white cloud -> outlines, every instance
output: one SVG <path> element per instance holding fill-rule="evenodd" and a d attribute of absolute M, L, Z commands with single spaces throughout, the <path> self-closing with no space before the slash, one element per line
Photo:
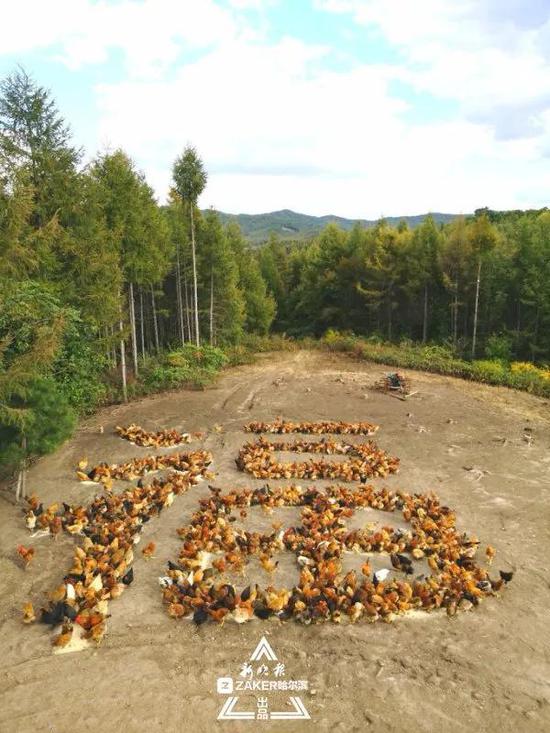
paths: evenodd
<path fill-rule="evenodd" d="M 539 0 L 435 0 L 402 0 L 398 3 L 385 0 L 316 0 L 316 6 L 329 12 L 349 14 L 358 24 L 377 29 L 403 56 L 392 66 L 395 77 L 409 83 L 418 90 L 459 102 L 463 113 L 468 118 L 492 122 L 504 138 L 508 132 L 514 137 L 522 132 L 517 118 L 509 131 L 505 117 L 513 107 L 529 107 L 531 117 L 548 108 L 550 101 L 550 56 L 546 39 L 550 37 L 550 5 Z M 532 119 L 526 116 L 525 129 L 532 128 Z"/>
<path fill-rule="evenodd" d="M 512 182 L 503 175 L 503 162 L 520 165 L 534 155 L 534 141 L 494 142 L 489 126 L 462 120 L 411 126 L 401 118 L 407 103 L 388 95 L 387 82 L 390 75 L 386 67 L 362 66 L 347 72 L 328 71 L 319 63 L 328 51 L 287 38 L 272 46 L 237 43 L 226 44 L 181 69 L 176 78 L 168 82 L 129 82 L 97 88 L 101 114 L 100 135 L 129 150 L 149 173 L 155 167 L 153 182 L 159 192 L 168 189 L 172 158 L 191 140 L 200 149 L 211 177 L 201 204 L 236 212 L 255 212 L 289 207 L 320 214 L 329 212 L 358 217 L 420 212 L 432 209 L 471 211 L 482 203 L 511 207 L 518 198 L 521 179 Z"/>
<path fill-rule="evenodd" d="M 121 0 L 115 3 L 104 0 L 54 0 L 48 3 L 41 0 L 17 0 L 4 15 L 8 21 L 0 25 L 0 54 L 17 53 L 60 46 L 58 58 L 72 69 L 77 70 L 86 64 L 104 62 L 112 50 L 122 51 L 128 72 L 132 77 L 155 76 L 175 63 L 182 51 L 205 48 L 241 35 L 235 14 L 212 0 L 201 0 L 197 2 L 183 2 L 179 0 Z"/>

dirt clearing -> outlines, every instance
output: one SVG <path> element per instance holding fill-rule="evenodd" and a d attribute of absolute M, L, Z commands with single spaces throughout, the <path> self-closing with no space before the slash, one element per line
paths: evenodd
<path fill-rule="evenodd" d="M 85 455 L 92 466 L 101 461 L 118 462 L 154 451 L 132 445 L 114 434 L 114 427 L 135 422 L 150 430 L 174 426 L 186 432 L 205 431 L 204 438 L 180 449 L 206 448 L 213 453 L 216 487 L 256 486 L 254 479 L 236 470 L 235 461 L 239 448 L 252 437 L 241 430 L 245 421 L 273 419 L 371 421 L 381 426 L 374 439 L 381 448 L 401 459 L 399 474 L 371 483 L 410 492 L 432 490 L 457 513 L 458 526 L 496 548 L 495 569 L 515 569 L 515 577 L 499 598 L 488 598 L 476 609 L 448 619 L 444 612 L 411 614 L 391 624 L 305 625 L 274 620 L 195 627 L 189 622 L 171 620 L 164 610 L 158 581 L 169 559 L 176 559 L 181 543 L 175 530 L 189 521 L 198 497 L 208 492 L 205 482 L 176 499 L 173 505 L 144 527 L 143 542 L 156 542 L 155 556 L 146 562 L 137 551 L 133 586 L 109 606 L 108 634 L 98 649 L 52 656 L 48 627 L 38 624 L 23 626 L 21 608 L 28 599 L 39 609 L 44 593 L 58 586 L 70 563 L 74 542 L 70 536 L 29 538 L 21 511 L 2 493 L 0 500 L 0 730 L 6 733 L 146 731 L 323 731 L 548 731 L 550 723 L 550 406 L 543 400 L 512 391 L 408 371 L 417 394 L 405 401 L 368 389 L 384 368 L 317 352 L 264 355 L 258 364 L 229 370 L 212 389 L 202 392 L 181 391 L 103 410 L 82 425 L 74 438 L 55 454 L 39 461 L 28 474 L 28 488 L 46 502 L 88 503 L 99 487 L 74 480 L 74 466 Z M 311 720 L 216 720 L 228 696 L 216 691 L 218 677 L 236 678 L 264 634 L 290 679 L 308 681 L 307 691 L 269 693 L 270 707 L 290 712 L 289 695 L 299 696 Z M 35 558 L 27 570 L 23 570 L 15 549 L 20 542 L 35 547 Z M 236 710 L 257 710 L 257 691 L 240 691 Z M 289 508 L 273 513 L 285 523 L 296 522 L 299 512 Z M 291 582 L 292 568 L 283 560 L 278 581 Z M 249 520 L 260 526 L 266 517 L 252 515 Z"/>

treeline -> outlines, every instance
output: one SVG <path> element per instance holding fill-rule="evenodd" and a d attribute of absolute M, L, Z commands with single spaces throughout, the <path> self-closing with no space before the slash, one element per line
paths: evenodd
<path fill-rule="evenodd" d="M 409 340 L 449 345 L 457 356 L 528 360 L 543 363 L 550 361 L 550 212 L 546 210 L 503 213 L 480 209 L 470 218 L 459 217 L 447 225 L 439 226 L 429 217 L 413 231 L 404 223 L 392 228 L 381 220 L 375 227 L 366 229 L 358 225 L 348 233 L 330 224 L 312 244 L 287 246 L 273 238 L 259 253 L 262 273 L 277 304 L 277 313 L 273 328 L 295 336 L 320 336 L 330 328 L 389 341 Z"/>
<path fill-rule="evenodd" d="M 159 206 L 148 182 L 123 150 L 103 152 L 85 165 L 83 151 L 73 145 L 69 128 L 60 115 L 49 92 L 35 83 L 22 69 L 4 79 L 0 89 L 0 469 L 24 464 L 28 456 L 51 451 L 72 429 L 77 414 L 88 412 L 108 397 L 125 399 L 141 379 L 149 379 L 155 387 L 183 375 L 181 361 L 166 362 L 166 349 L 206 346 L 201 352 L 204 368 L 219 361 L 215 346 L 239 342 L 244 332 L 267 334 L 275 314 L 275 301 L 268 291 L 256 256 L 249 250 L 236 224 L 223 228 L 215 212 L 200 213 L 196 202 L 208 179 L 197 152 L 190 146 L 173 162 L 173 185 L 167 206 Z M 201 362 L 196 353 L 188 357 Z"/>

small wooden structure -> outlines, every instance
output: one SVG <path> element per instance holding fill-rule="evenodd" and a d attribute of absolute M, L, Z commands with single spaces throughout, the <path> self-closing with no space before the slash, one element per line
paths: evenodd
<path fill-rule="evenodd" d="M 411 380 L 403 374 L 398 372 L 390 372 L 384 374 L 375 384 L 375 388 L 386 393 L 392 393 L 405 397 L 411 394 Z"/>

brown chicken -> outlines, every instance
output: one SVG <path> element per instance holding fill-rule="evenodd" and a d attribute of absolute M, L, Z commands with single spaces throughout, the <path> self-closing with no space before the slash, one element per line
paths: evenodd
<path fill-rule="evenodd" d="M 34 622 L 36 618 L 33 605 L 31 602 L 27 602 L 23 607 L 23 623 L 28 624 Z"/>
<path fill-rule="evenodd" d="M 28 548 L 21 544 L 17 546 L 17 552 L 23 562 L 25 570 L 27 568 L 33 559 L 35 553 L 35 549 L 31 547 Z"/>
<path fill-rule="evenodd" d="M 145 558 L 147 559 L 152 558 L 156 549 L 156 545 L 155 543 L 151 541 L 142 549 L 142 553 Z"/>

